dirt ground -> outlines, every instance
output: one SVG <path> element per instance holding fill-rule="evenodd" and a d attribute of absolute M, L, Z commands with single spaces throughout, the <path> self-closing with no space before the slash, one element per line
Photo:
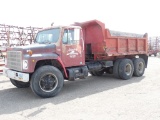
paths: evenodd
<path fill-rule="evenodd" d="M 65 81 L 64 87 L 60 94 L 53 98 L 45 99 L 40 98 L 32 93 L 31 88 L 20 89 L 16 88 L 10 83 L 9 79 L 1 75 L 0 78 L 0 120 L 21 120 L 25 119 L 34 120 L 160 120 L 160 58 L 156 57 L 150 57 L 148 67 L 145 72 L 144 76 L 140 77 L 134 77 L 130 80 L 120 80 L 116 79 L 111 75 L 105 75 L 101 77 L 95 77 L 89 76 L 87 79 L 79 80 L 72 82 Z"/>

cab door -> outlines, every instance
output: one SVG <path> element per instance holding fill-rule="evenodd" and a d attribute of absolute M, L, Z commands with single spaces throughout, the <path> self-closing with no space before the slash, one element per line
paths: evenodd
<path fill-rule="evenodd" d="M 61 54 L 62 60 L 63 62 L 65 67 L 80 66 L 85 64 L 84 55 L 84 43 L 82 37 L 82 33 L 80 28 L 68 28 L 70 29 L 66 28 L 68 29 L 64 29 L 62 39 L 62 56 Z"/>

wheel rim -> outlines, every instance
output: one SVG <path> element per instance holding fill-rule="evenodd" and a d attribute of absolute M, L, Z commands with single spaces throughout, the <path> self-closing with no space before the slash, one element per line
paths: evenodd
<path fill-rule="evenodd" d="M 144 66 L 143 62 L 140 62 L 138 66 L 138 69 L 140 73 L 142 73 L 144 68 Z"/>
<path fill-rule="evenodd" d="M 126 64 L 125 73 L 128 75 L 130 75 L 132 70 L 132 68 L 131 64 Z"/>
<path fill-rule="evenodd" d="M 39 83 L 40 88 L 45 92 L 50 92 L 55 90 L 58 84 L 58 80 L 56 76 L 54 74 L 50 73 L 43 75 L 40 80 Z"/>

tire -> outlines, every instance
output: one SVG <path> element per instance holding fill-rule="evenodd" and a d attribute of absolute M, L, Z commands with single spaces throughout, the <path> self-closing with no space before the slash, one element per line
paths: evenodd
<path fill-rule="evenodd" d="M 157 54 L 157 53 L 155 53 L 154 55 L 156 58 Z"/>
<path fill-rule="evenodd" d="M 134 69 L 134 66 L 132 60 L 128 59 L 124 59 L 120 62 L 119 67 L 119 75 L 121 79 L 126 80 L 130 79 L 132 77 Z"/>
<path fill-rule="evenodd" d="M 28 82 L 23 82 L 12 79 L 10 79 L 11 83 L 18 88 L 26 88 L 30 86 L 30 83 Z"/>
<path fill-rule="evenodd" d="M 43 66 L 37 69 L 33 74 L 31 78 L 30 85 L 33 92 L 37 95 L 44 98 L 54 97 L 56 95 L 60 92 L 63 86 L 64 80 L 63 76 L 59 69 L 56 68 L 52 66 L 46 65 L 47 66 Z"/>
<path fill-rule="evenodd" d="M 119 66 L 120 62 L 124 59 L 117 59 L 114 64 L 113 67 L 113 74 L 115 77 L 116 78 L 120 79 L 119 72 Z"/>
<path fill-rule="evenodd" d="M 145 70 L 145 63 L 143 59 L 141 58 L 135 58 L 133 61 L 134 68 L 134 72 L 133 75 L 137 77 L 139 77 L 143 75 Z"/>

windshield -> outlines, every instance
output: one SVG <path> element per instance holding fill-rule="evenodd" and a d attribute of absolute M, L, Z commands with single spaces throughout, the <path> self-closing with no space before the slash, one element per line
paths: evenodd
<path fill-rule="evenodd" d="M 60 32 L 60 28 L 53 28 L 55 29 L 46 30 L 38 32 L 36 39 L 36 43 L 56 43 L 58 41 Z"/>

